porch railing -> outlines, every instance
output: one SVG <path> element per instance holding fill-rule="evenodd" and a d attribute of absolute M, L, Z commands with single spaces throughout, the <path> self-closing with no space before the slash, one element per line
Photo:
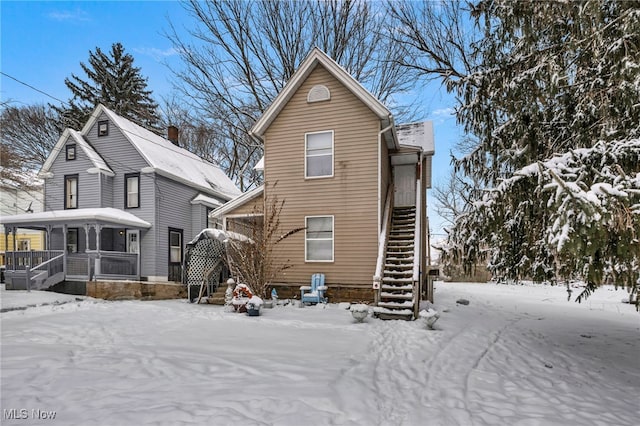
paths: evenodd
<path fill-rule="evenodd" d="M 138 264 L 138 253 L 116 252 L 109 252 L 101 251 L 96 261 L 96 270 L 95 268 L 96 277 L 101 278 L 134 278 L 139 277 Z"/>
<path fill-rule="evenodd" d="M 39 265 L 65 253 L 61 250 L 53 250 L 49 251 L 25 251 L 5 252 L 6 270 L 10 271 L 25 270 L 27 266 L 32 267 L 36 265 Z"/>
<path fill-rule="evenodd" d="M 40 273 L 35 270 L 37 265 L 45 265 L 48 269 L 55 265 L 54 270 L 49 271 L 49 275 L 65 272 L 65 278 L 72 280 L 90 280 L 94 278 L 113 279 L 139 279 L 140 275 L 138 253 L 104 251 L 91 251 L 84 253 L 66 253 L 66 271 L 62 260 L 65 251 L 59 250 L 50 251 L 34 251 L 6 252 L 6 271 L 25 271 L 28 266 L 32 274 Z M 54 263 L 46 263 L 54 258 L 58 261 Z"/>

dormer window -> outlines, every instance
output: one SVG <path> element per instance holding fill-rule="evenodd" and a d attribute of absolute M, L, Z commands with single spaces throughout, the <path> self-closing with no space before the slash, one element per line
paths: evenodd
<path fill-rule="evenodd" d="M 108 133 L 109 127 L 109 122 L 105 120 L 106 121 L 102 121 L 98 122 L 98 136 L 107 136 L 109 132 Z"/>
<path fill-rule="evenodd" d="M 319 102 L 323 101 L 330 100 L 330 92 L 328 88 L 323 85 L 315 85 L 309 90 L 307 98 L 307 103 Z"/>
<path fill-rule="evenodd" d="M 69 144 L 71 145 L 66 145 L 66 160 L 70 161 L 71 160 L 75 160 L 76 158 L 76 145 L 74 144 Z"/>

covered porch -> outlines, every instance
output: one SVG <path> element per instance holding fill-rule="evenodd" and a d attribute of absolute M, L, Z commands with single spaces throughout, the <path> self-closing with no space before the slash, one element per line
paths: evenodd
<path fill-rule="evenodd" d="M 5 278 L 8 289 L 34 289 L 45 288 L 63 281 L 120 280 L 140 280 L 141 261 L 140 242 L 144 233 L 152 225 L 130 213 L 117 209 L 107 208 L 53 211 L 2 217 L 0 221 L 5 227 L 5 242 L 11 234 L 16 234 L 19 229 L 37 229 L 45 232 L 45 250 L 37 251 L 19 251 L 14 243 L 13 250 L 5 252 L 6 265 Z"/>

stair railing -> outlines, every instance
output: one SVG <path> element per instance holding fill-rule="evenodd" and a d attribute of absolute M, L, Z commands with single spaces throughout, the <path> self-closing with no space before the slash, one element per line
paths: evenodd
<path fill-rule="evenodd" d="M 63 271 L 64 252 L 32 268 L 26 267 L 26 282 L 27 290 L 30 291 L 32 287 L 32 281 L 36 284 L 38 280 L 45 281 L 47 278 Z M 35 289 L 39 289 L 38 285 Z"/>
<path fill-rule="evenodd" d="M 413 271 L 412 280 L 413 304 L 414 318 L 417 318 L 418 314 L 420 297 L 421 293 L 420 282 L 421 250 L 421 232 L 422 202 L 421 179 L 416 179 L 416 195 L 415 200 L 416 204 L 414 236 L 414 248 Z"/>
<path fill-rule="evenodd" d="M 375 291 L 375 304 L 379 303 L 386 257 L 386 249 L 389 236 L 389 232 L 391 227 L 391 220 L 392 216 L 391 212 L 393 204 L 393 194 L 394 196 L 393 184 L 389 184 L 385 203 L 379 238 L 379 243 L 377 260 L 375 272 L 373 279 L 373 288 Z"/>

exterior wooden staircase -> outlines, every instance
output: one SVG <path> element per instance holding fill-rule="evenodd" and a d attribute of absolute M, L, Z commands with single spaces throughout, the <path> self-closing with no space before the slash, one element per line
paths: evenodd
<path fill-rule="evenodd" d="M 397 319 L 412 320 L 414 315 L 414 305 L 416 301 L 413 288 L 414 249 L 415 233 L 416 211 L 415 207 L 394 207 L 389 235 L 386 247 L 386 255 L 380 293 L 379 301 L 374 311 L 377 317 L 383 319 Z"/>

